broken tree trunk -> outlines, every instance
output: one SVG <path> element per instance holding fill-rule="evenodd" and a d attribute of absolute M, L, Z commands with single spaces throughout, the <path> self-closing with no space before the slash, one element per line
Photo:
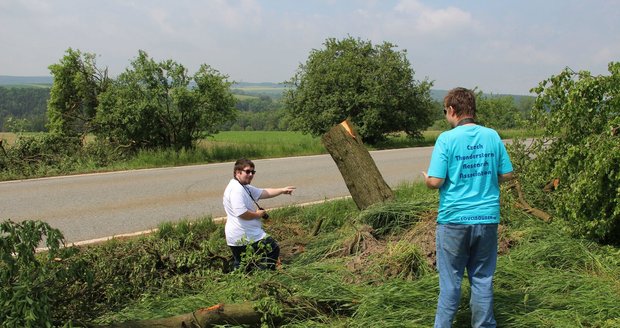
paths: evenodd
<path fill-rule="evenodd" d="M 236 304 L 220 304 L 213 306 L 199 309 L 193 312 L 166 318 L 124 322 L 105 325 L 89 326 L 95 328 L 168 328 L 213 327 L 217 325 L 243 325 L 260 326 L 261 322 L 261 314 L 254 309 L 255 304 L 251 302 Z"/>
<path fill-rule="evenodd" d="M 360 137 L 351 126 L 347 119 L 340 124 L 335 126 L 322 136 L 322 142 L 335 162 L 355 203 L 360 210 L 365 209 L 374 204 L 393 199 L 394 195 L 392 191 L 383 178 L 370 154 L 364 145 Z"/>

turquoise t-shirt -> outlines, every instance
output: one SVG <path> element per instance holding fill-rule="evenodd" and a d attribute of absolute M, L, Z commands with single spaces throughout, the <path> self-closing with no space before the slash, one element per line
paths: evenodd
<path fill-rule="evenodd" d="M 499 189 L 498 174 L 505 174 L 513 171 L 509 156 L 501 139 L 495 130 L 477 125 L 456 127 L 439 135 L 435 144 L 428 171 L 429 176 L 445 179 L 439 190 L 440 194 L 439 211 L 437 219 L 438 224 L 491 224 L 500 222 Z"/>

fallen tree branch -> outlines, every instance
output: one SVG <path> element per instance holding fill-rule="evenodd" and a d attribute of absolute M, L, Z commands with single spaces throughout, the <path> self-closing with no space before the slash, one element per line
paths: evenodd
<path fill-rule="evenodd" d="M 251 301 L 238 304 L 218 304 L 210 307 L 200 308 L 193 312 L 166 318 L 124 322 L 107 325 L 90 325 L 91 328 L 172 328 L 202 328 L 213 327 L 217 325 L 243 325 L 260 326 L 261 322 L 261 314 L 255 310 L 255 304 Z"/>
<path fill-rule="evenodd" d="M 529 205 L 526 201 L 519 181 L 515 179 L 510 187 L 515 189 L 517 193 L 518 200 L 516 206 L 520 208 L 525 211 L 525 212 L 541 219 L 545 222 L 551 222 L 552 216 L 544 211 L 533 207 Z"/>
<path fill-rule="evenodd" d="M 310 235 L 311 236 L 317 236 L 320 230 L 321 226 L 323 222 L 323 218 L 320 218 L 316 223 Z"/>

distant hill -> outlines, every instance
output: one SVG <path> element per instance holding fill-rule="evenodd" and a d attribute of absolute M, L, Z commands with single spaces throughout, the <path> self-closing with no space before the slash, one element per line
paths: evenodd
<path fill-rule="evenodd" d="M 242 82 L 238 82 L 231 85 L 231 89 L 234 94 L 240 95 L 244 95 L 257 97 L 262 96 L 268 96 L 274 99 L 279 99 L 283 96 L 283 92 L 289 87 L 287 85 L 279 83 L 264 82 L 258 83 Z"/>
<path fill-rule="evenodd" d="M 47 85 L 51 86 L 53 82 L 53 78 L 50 76 L 10 76 L 0 75 L 0 86 L 14 86 L 37 85 Z"/>
<path fill-rule="evenodd" d="M 284 83 L 262 82 L 258 83 L 248 82 L 237 82 L 232 85 L 231 88 L 235 93 L 256 96 L 263 95 L 267 95 L 275 98 L 279 98 L 287 87 Z M 53 82 L 53 78 L 50 76 L 8 76 L 0 75 L 0 86 L 51 86 Z M 430 94 L 432 99 L 441 102 L 448 91 L 449 90 L 431 89 Z M 529 96 L 504 94 L 494 94 L 491 96 L 513 96 L 518 103 L 523 97 L 531 97 Z"/>

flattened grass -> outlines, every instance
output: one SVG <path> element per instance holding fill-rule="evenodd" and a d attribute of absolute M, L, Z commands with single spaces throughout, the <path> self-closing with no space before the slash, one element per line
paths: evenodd
<path fill-rule="evenodd" d="M 289 207 L 272 211 L 272 225 L 280 227 L 292 224 L 304 227 L 305 249 L 276 272 L 218 274 L 211 277 L 195 277 L 205 282 L 202 289 L 182 290 L 175 296 L 165 293 L 160 295 L 154 290 L 120 312 L 101 315 L 100 321 L 118 321 L 159 317 L 182 313 L 220 302 L 239 302 L 249 299 L 261 300 L 264 296 L 264 285 L 279 286 L 277 293 L 306 301 L 305 308 L 300 305 L 299 314 L 287 317 L 282 327 L 432 327 L 438 292 L 438 277 L 434 269 L 423 264 L 415 245 L 402 232 L 416 222 L 414 214 L 435 206 L 426 202 L 436 198 L 436 192 L 428 191 L 420 184 L 402 185 L 396 192 L 398 205 L 377 206 L 370 213 L 357 210 L 352 200 L 345 199 L 304 207 Z M 620 309 L 617 305 L 620 294 L 620 249 L 570 237 L 552 224 L 545 223 L 505 204 L 502 209 L 505 234 L 512 240 L 511 248 L 499 258 L 495 281 L 495 312 L 499 327 L 620 327 Z M 368 220 L 378 227 L 386 223 L 390 228 L 375 236 L 385 247 L 372 254 L 363 253 L 333 255 L 360 226 Z M 469 327 L 469 285 L 464 278 L 463 294 L 454 327 Z M 277 237 L 281 245 L 289 245 L 285 231 Z M 324 224 L 313 236 L 314 224 L 320 220 Z M 351 263 L 363 263 L 361 267 L 351 270 Z M 385 274 L 387 270 L 400 270 L 400 274 Z M 402 217 L 395 214 L 399 208 L 404 213 Z M 394 222 L 386 222 L 385 217 L 392 217 Z M 418 270 L 409 264 L 420 263 Z"/>

